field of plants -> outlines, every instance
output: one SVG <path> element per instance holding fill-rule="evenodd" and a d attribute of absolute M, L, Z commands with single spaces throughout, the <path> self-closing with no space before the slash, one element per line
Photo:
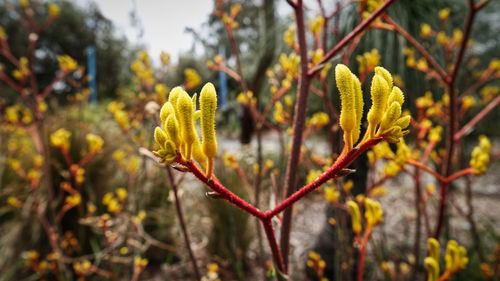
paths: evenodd
<path fill-rule="evenodd" d="M 0 281 L 28 280 L 199 280 L 206 281 L 245 280 L 390 281 L 500 280 L 500 106 L 500 0 L 214 0 L 201 28 L 185 27 L 193 42 L 177 58 L 166 50 L 156 54 L 148 51 L 148 42 L 135 42 L 120 34 L 117 23 L 103 16 L 98 1 L 87 5 L 67 0 L 0 0 Z M 132 26 L 141 32 L 141 19 L 133 9 L 129 15 Z M 175 13 L 177 1 L 168 1 L 170 9 L 164 16 Z M 134 8 L 148 1 L 132 1 Z M 119 5 L 128 1 L 104 0 Z"/>

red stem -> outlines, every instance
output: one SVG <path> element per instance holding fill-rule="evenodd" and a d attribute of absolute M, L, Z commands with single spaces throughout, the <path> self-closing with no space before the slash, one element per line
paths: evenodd
<path fill-rule="evenodd" d="M 453 140 L 455 143 L 459 141 L 465 135 L 469 134 L 478 123 L 496 107 L 500 104 L 500 96 L 497 96 L 497 97 L 490 102 L 489 102 L 487 106 L 481 110 L 478 114 L 465 125 L 454 135 Z"/>
<path fill-rule="evenodd" d="M 358 276 L 357 281 L 361 281 L 363 280 L 364 266 L 365 262 L 366 250 L 367 244 L 371 234 L 372 229 L 372 225 L 368 225 L 364 235 L 360 251 L 358 266 Z"/>
<path fill-rule="evenodd" d="M 312 182 L 302 187 L 278 205 L 273 209 L 265 213 L 265 218 L 271 218 L 289 207 L 306 195 L 312 191 L 336 176 L 343 170 L 362 153 L 383 140 L 382 137 L 378 139 L 371 139 L 363 143 L 358 147 L 351 150 L 343 156 L 336 161 L 336 163 L 315 180 Z"/>

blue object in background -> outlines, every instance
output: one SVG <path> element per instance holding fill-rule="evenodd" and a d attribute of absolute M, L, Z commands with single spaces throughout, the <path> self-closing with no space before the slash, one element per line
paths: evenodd
<path fill-rule="evenodd" d="M 91 91 L 90 98 L 90 102 L 91 104 L 95 104 L 97 100 L 97 95 L 96 74 L 96 50 L 95 46 L 90 46 L 87 48 L 88 62 L 88 74 L 90 75 L 89 86 Z"/>
<path fill-rule="evenodd" d="M 219 100 L 218 98 L 219 103 L 219 107 L 223 110 L 225 110 L 227 105 L 227 77 L 225 72 L 223 71 L 219 71 Z M 219 55 L 221 55 L 224 59 L 225 57 L 225 47 L 220 45 L 219 50 Z"/>

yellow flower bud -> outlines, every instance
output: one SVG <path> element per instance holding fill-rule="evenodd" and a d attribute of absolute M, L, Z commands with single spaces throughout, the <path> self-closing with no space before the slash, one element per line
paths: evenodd
<path fill-rule="evenodd" d="M 407 115 L 400 118 L 396 121 L 395 126 L 397 126 L 403 129 L 407 128 L 409 125 L 411 120 L 411 116 Z"/>
<path fill-rule="evenodd" d="M 440 252 L 440 246 L 438 241 L 434 238 L 429 238 L 427 242 L 428 244 L 428 246 L 429 256 L 436 260 L 439 260 Z"/>
<path fill-rule="evenodd" d="M 213 159 L 216 153 L 217 149 L 217 143 L 215 133 L 215 126 L 214 121 L 215 113 L 217 106 L 217 97 L 215 88 L 212 83 L 208 83 L 204 85 L 201 91 L 200 98 L 201 124 L 202 134 L 202 148 L 204 153 L 208 160 L 207 170 L 206 173 L 209 178 L 212 172 L 213 166 Z"/>
<path fill-rule="evenodd" d="M 170 114 L 166 120 L 165 127 L 166 131 L 169 139 L 172 140 L 176 147 L 179 148 L 181 142 L 180 138 L 180 134 L 178 122 L 175 116 L 175 114 Z"/>
<path fill-rule="evenodd" d="M 354 91 L 354 102 L 356 114 L 356 123 L 353 132 L 352 139 L 353 145 L 359 140 L 361 123 L 363 115 L 363 108 L 364 106 L 363 95 L 360 82 L 356 75 L 352 74 L 353 85 Z"/>
<path fill-rule="evenodd" d="M 174 109 L 174 111 L 176 114 L 177 116 L 177 102 L 180 95 L 184 90 L 180 87 L 178 86 L 176 87 L 175 87 L 170 91 L 168 101 L 170 102 Z"/>
<path fill-rule="evenodd" d="M 194 114 L 193 102 L 185 91 L 182 91 L 179 95 L 177 102 L 176 109 L 178 114 L 175 115 L 179 117 L 179 123 L 181 131 L 181 138 L 185 145 L 185 153 L 186 160 L 190 161 L 192 152 L 192 144 L 194 143 L 196 136 L 196 131 L 195 131 L 193 114 Z"/>
<path fill-rule="evenodd" d="M 391 93 L 389 95 L 387 103 L 387 106 L 389 106 L 395 101 L 397 102 L 402 106 L 404 102 L 404 96 L 400 88 L 399 88 L 395 86 L 392 89 Z"/>
<path fill-rule="evenodd" d="M 89 152 L 92 153 L 96 153 L 101 151 L 104 143 L 104 141 L 100 136 L 93 134 L 88 134 L 87 133 L 86 138 L 89 148 Z"/>
<path fill-rule="evenodd" d="M 389 86 L 387 80 L 381 75 L 376 73 L 373 79 L 371 87 L 371 91 L 372 105 L 368 113 L 367 117 L 369 125 L 368 130 L 368 136 L 369 138 L 375 135 L 375 131 L 376 127 L 381 121 L 383 117 L 386 108 L 388 95 L 389 95 Z M 381 68 L 375 68 L 377 73 L 377 69 Z"/>
<path fill-rule="evenodd" d="M 352 219 L 352 227 L 354 232 L 359 235 L 360 234 L 362 229 L 361 222 L 360 211 L 357 203 L 353 201 L 348 201 L 347 203 Z"/>
<path fill-rule="evenodd" d="M 374 226 L 375 225 L 381 222 L 383 218 L 383 212 L 381 208 L 380 203 L 373 200 L 369 198 L 364 199 L 365 209 L 365 217 L 368 225 Z"/>
<path fill-rule="evenodd" d="M 154 138 L 157 144 L 163 149 L 165 149 L 165 143 L 168 139 L 167 135 L 165 133 L 160 127 L 156 127 L 155 130 L 154 134 Z"/>
<path fill-rule="evenodd" d="M 386 81 L 390 90 L 393 86 L 393 80 L 392 76 L 389 71 L 382 67 L 378 66 L 376 67 L 375 68 L 375 74 L 381 75 Z"/>
<path fill-rule="evenodd" d="M 346 66 L 342 64 L 338 64 L 335 69 L 335 75 L 337 87 L 339 90 L 341 97 L 341 106 L 340 121 L 340 125 L 344 132 L 344 140 L 347 148 L 351 149 L 353 145 L 352 136 L 352 132 L 356 124 L 355 97 L 354 86 L 352 78 L 353 75 L 350 70 Z"/>
<path fill-rule="evenodd" d="M 434 258 L 430 257 L 426 257 L 424 260 L 424 266 L 426 269 L 428 273 L 428 281 L 438 281 L 439 275 L 439 265 L 437 261 Z"/>
<path fill-rule="evenodd" d="M 394 101 L 390 106 L 383 116 L 378 133 L 382 134 L 391 128 L 399 118 L 401 115 L 401 105 L 396 101 Z"/>

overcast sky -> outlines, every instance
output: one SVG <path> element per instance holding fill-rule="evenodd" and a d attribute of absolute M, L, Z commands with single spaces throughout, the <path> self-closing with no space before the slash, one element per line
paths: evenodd
<path fill-rule="evenodd" d="M 99 7 L 104 16 L 112 20 L 118 30 L 119 34 L 123 34 L 132 42 L 136 42 L 141 43 L 146 46 L 152 57 L 156 60 L 162 50 L 166 51 L 172 55 L 173 63 L 176 63 L 179 53 L 188 50 L 192 46 L 193 38 L 190 34 L 185 33 L 185 28 L 190 27 L 199 30 L 203 22 L 207 21 L 209 15 L 213 9 L 213 0 L 99 0 L 76 0 L 79 5 L 86 6 L 90 2 L 95 2 Z M 137 29 L 132 26 L 131 21 L 130 12 L 134 10 L 134 3 L 136 7 L 136 11 L 144 32 L 141 38 L 138 39 L 138 34 Z"/>

